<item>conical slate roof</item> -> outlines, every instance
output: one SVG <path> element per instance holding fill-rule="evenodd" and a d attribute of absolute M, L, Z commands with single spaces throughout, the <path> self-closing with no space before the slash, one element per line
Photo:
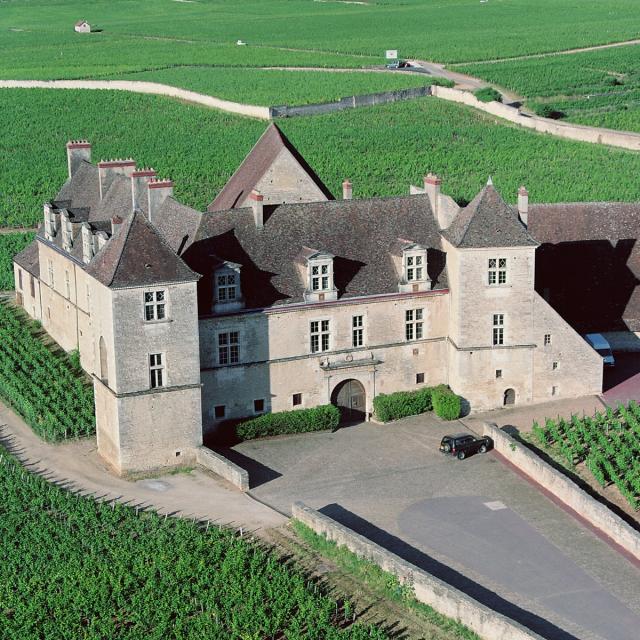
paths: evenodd
<path fill-rule="evenodd" d="M 244 201 L 273 163 L 282 149 L 287 149 L 322 192 L 329 201 L 334 199 L 332 194 L 298 151 L 282 132 L 273 122 L 263 134 L 239 167 L 215 199 L 208 207 L 209 212 L 229 210 L 240 206 Z"/>
<path fill-rule="evenodd" d="M 185 282 L 198 280 L 200 276 L 194 272 L 178 257 L 143 214 L 134 211 L 118 226 L 112 237 L 90 263 L 86 271 L 104 285 L 113 288 L 120 288 L 153 285 L 159 283 Z"/>
<path fill-rule="evenodd" d="M 538 244 L 529 234 L 524 224 L 520 221 L 516 209 L 506 204 L 490 181 L 465 208 L 459 212 L 451 225 L 441 233 L 453 245 L 460 248 L 480 248 L 501 247 L 534 246 Z"/>

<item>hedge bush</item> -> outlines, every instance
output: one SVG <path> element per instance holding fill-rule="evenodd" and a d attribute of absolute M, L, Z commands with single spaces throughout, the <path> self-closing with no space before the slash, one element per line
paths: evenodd
<path fill-rule="evenodd" d="M 461 411 L 461 398 L 445 385 L 441 385 L 432 390 L 432 400 L 435 413 L 443 420 L 453 420 L 459 418 Z"/>
<path fill-rule="evenodd" d="M 236 434 L 239 439 L 246 440 L 262 437 L 286 434 L 300 433 L 333 429 L 337 428 L 340 422 L 340 413 L 337 407 L 330 405 L 324 405 L 313 408 L 271 413 L 241 423 L 236 426 Z"/>
<path fill-rule="evenodd" d="M 502 96 L 499 91 L 498 91 L 492 87 L 485 87 L 474 92 L 475 97 L 482 102 L 490 102 L 494 101 L 498 102 L 502 102 Z"/>

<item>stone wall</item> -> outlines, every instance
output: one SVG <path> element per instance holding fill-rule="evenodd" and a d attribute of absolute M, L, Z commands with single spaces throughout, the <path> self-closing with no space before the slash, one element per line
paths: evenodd
<path fill-rule="evenodd" d="M 512 438 L 493 423 L 485 422 L 482 434 L 493 438 L 495 450 L 507 459 L 511 463 L 605 534 L 618 545 L 640 560 L 640 534 L 605 506 L 590 496 L 566 476 L 557 471 L 533 452 Z"/>
<path fill-rule="evenodd" d="M 220 454 L 205 447 L 198 447 L 196 451 L 196 459 L 199 464 L 228 481 L 242 491 L 245 492 L 249 490 L 249 475 L 247 471 L 232 462 Z"/>
<path fill-rule="evenodd" d="M 416 600 L 432 607 L 441 614 L 459 621 L 474 631 L 484 640 L 542 640 L 541 636 L 512 620 L 492 610 L 420 568 L 405 561 L 396 555 L 326 516 L 308 507 L 299 501 L 292 505 L 292 516 L 319 534 L 334 542 L 339 546 L 344 546 L 357 555 L 376 564 L 386 571 L 398 577 L 402 583 L 408 582 L 413 586 Z"/>

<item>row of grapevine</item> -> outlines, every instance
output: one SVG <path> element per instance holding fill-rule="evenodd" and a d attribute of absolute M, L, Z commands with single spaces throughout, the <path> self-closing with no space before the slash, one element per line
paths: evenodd
<path fill-rule="evenodd" d="M 572 416 L 569 421 L 561 418 L 557 420 L 547 419 L 543 427 L 535 422 L 531 431 L 543 446 L 552 447 L 560 453 L 570 465 L 585 464 L 599 484 L 603 486 L 613 483 L 634 509 L 640 509 L 640 406 L 632 400 L 627 407 L 621 405 L 615 410 L 609 407 L 604 413 L 597 412 L 593 417 L 582 417 Z"/>
<path fill-rule="evenodd" d="M 354 607 L 347 601 L 337 602 L 290 563 L 282 563 L 273 553 L 227 529 L 208 523 L 166 517 L 118 503 L 108 504 L 68 492 L 25 470 L 16 460 L 0 447 L 0 538 L 3 543 L 3 560 L 0 564 L 0 636 L 8 640 L 57 640 L 61 638 L 106 639 L 237 639 L 386 640 L 383 630 L 354 623 Z"/>
<path fill-rule="evenodd" d="M 33 240 L 34 234 L 30 232 L 15 232 L 17 233 L 0 234 L 0 291 L 6 291 L 14 289 L 15 284 L 14 280 L 13 263 L 13 256 L 18 253 Z"/>
<path fill-rule="evenodd" d="M 0 397 L 17 411 L 42 438 L 52 441 L 95 434 L 95 424 L 93 390 L 81 371 L 68 357 L 56 354 L 42 342 L 37 335 L 39 325 L 31 320 L 21 311 L 6 302 L 0 302 Z"/>

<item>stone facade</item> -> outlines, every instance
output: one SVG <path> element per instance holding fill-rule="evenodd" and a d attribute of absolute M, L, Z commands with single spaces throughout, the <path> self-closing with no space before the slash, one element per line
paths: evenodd
<path fill-rule="evenodd" d="M 111 183 L 100 182 L 100 171 L 90 163 L 90 145 L 85 141 L 69 142 L 69 179 L 52 204 L 45 205 L 45 223 L 32 246 L 14 259 L 18 301 L 65 350 L 79 349 L 82 366 L 94 379 L 99 453 L 118 473 L 136 473 L 167 466 L 193 463 L 204 433 L 216 431 L 228 421 L 260 414 L 334 403 L 368 420 L 372 414 L 375 395 L 447 383 L 475 409 L 497 408 L 506 403 L 530 403 L 600 392 L 602 380 L 602 358 L 534 291 L 536 244 L 513 208 L 509 208 L 490 184 L 463 210 L 440 192 L 440 180 L 429 174 L 423 187 L 402 198 L 333 201 L 280 131 L 270 131 L 260 173 L 245 168 L 235 174 L 233 189 L 244 196 L 232 209 L 203 214 L 182 208 L 156 178 L 138 184 L 132 160 L 100 163 L 116 169 Z M 238 182 L 243 172 L 252 178 L 246 185 Z M 152 200 L 139 191 L 154 190 Z"/>

